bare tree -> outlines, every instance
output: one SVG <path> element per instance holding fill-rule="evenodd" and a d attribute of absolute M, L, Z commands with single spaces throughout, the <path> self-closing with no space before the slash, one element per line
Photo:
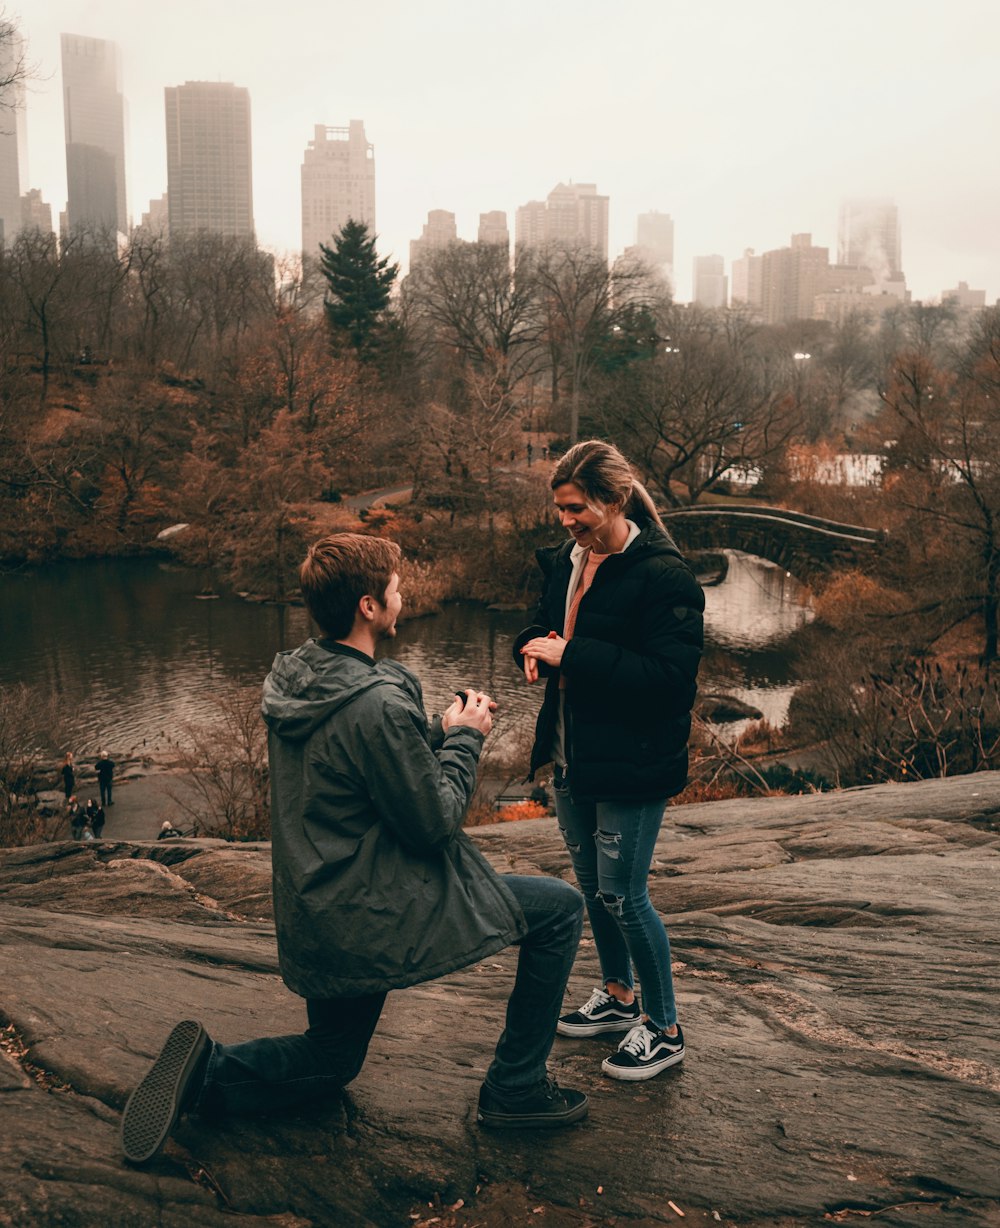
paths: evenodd
<path fill-rule="evenodd" d="M 522 251 L 515 256 L 513 268 L 506 248 L 500 244 L 474 243 L 454 243 L 425 257 L 407 277 L 402 292 L 411 329 L 425 340 L 453 347 L 476 370 L 491 372 L 487 379 L 501 378 L 508 390 L 537 369 L 542 355 L 539 346 L 541 327 L 529 257 Z"/>
<path fill-rule="evenodd" d="M 187 790 L 167 791 L 196 833 L 231 840 L 266 840 L 270 838 L 269 789 L 266 731 L 260 716 L 259 687 L 244 687 L 233 683 L 212 700 L 216 713 L 211 721 L 188 727 L 181 762 L 186 771 Z"/>
<path fill-rule="evenodd" d="M 6 117 L 3 113 L 15 109 L 21 105 L 20 97 L 23 85 L 35 75 L 35 67 L 29 63 L 16 21 L 7 16 L 6 9 L 0 8 L 0 131 L 6 131 Z"/>
<path fill-rule="evenodd" d="M 684 488 L 687 503 L 693 503 L 729 469 L 757 469 L 781 456 L 800 423 L 797 401 L 782 386 L 789 374 L 776 372 L 753 347 L 751 333 L 726 329 L 724 318 L 690 309 L 675 309 L 666 317 L 667 335 L 659 353 L 648 361 L 635 363 L 602 384 L 598 413 L 605 430 L 623 446 L 672 505 L 682 504 L 676 488 Z"/>
<path fill-rule="evenodd" d="M 528 253 L 526 267 L 538 298 L 555 373 L 561 369 L 569 383 L 570 399 L 569 435 L 571 444 L 578 440 L 582 398 L 599 350 L 623 319 L 641 305 L 662 306 L 663 288 L 641 262 L 619 261 L 610 269 L 602 254 L 589 246 L 553 243 Z"/>
<path fill-rule="evenodd" d="M 973 607 L 981 610 L 984 626 L 983 658 L 989 662 L 997 658 L 1000 633 L 1000 308 L 983 311 L 966 346 L 949 366 L 937 365 L 925 338 L 917 335 L 917 347 L 896 353 L 878 390 L 897 438 L 888 458 L 890 496 L 930 533 L 947 539 L 947 553 L 953 558 L 964 549 L 969 559 L 969 585 L 942 593 L 941 603 L 954 609 L 956 620 Z"/>
<path fill-rule="evenodd" d="M 54 738 L 58 738 L 59 720 L 57 706 L 52 697 L 23 684 L 0 687 L 0 845 L 11 846 L 54 837 L 58 820 L 48 824 L 40 817 L 34 805 L 37 774 Z"/>

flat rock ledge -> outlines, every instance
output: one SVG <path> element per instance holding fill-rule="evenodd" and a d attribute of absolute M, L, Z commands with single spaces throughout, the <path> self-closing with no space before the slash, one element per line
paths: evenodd
<path fill-rule="evenodd" d="M 0 1226 L 174 1227 L 254 1223 L 300 1228 L 334 1225 L 652 1225 L 686 1223 L 788 1225 L 834 1222 L 901 1225 L 1000 1224 L 1000 1075 L 997 1044 L 1000 772 L 974 776 L 800 797 L 721 802 L 670 809 L 656 852 L 650 894 L 669 925 L 688 1054 L 684 1063 L 647 1084 L 615 1084 L 599 1074 L 607 1041 L 556 1041 L 551 1065 L 557 1078 L 592 1095 L 591 1118 L 580 1127 L 552 1134 L 484 1132 L 475 1125 L 476 1094 L 498 1032 L 515 960 L 509 952 L 440 981 L 391 995 L 363 1074 L 334 1102 L 310 1113 L 208 1124 L 185 1118 L 160 1160 L 143 1171 L 124 1167 L 118 1153 L 119 1110 L 177 1018 L 195 1016 L 221 1041 L 302 1030 L 305 1010 L 278 978 L 270 899 L 269 846 L 212 842 L 49 844 L 0 852 Z M 499 870 L 569 874 L 553 819 L 474 829 L 472 834 Z M 585 936 L 570 988 L 575 1003 L 600 979 L 593 947 Z"/>

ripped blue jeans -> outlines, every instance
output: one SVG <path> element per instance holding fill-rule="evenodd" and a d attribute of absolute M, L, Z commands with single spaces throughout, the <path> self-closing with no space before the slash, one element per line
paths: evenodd
<path fill-rule="evenodd" d="M 641 988 L 641 1008 L 656 1028 L 669 1028 L 678 1021 L 672 977 L 669 940 L 661 918 L 652 905 L 648 893 L 648 875 L 666 801 L 577 802 L 571 798 L 566 774 L 557 771 L 554 784 L 557 819 L 584 899 L 601 966 L 603 984 L 613 980 L 634 989 L 636 974 Z"/>

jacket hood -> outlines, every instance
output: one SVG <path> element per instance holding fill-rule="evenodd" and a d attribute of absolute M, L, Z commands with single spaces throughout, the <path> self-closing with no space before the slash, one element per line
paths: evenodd
<path fill-rule="evenodd" d="M 380 663 L 370 663 L 354 653 L 332 651 L 321 647 L 314 638 L 295 649 L 278 653 L 264 682 L 261 712 L 266 725 L 281 738 L 294 741 L 304 740 L 331 716 L 362 693 L 376 686 L 399 683 Z"/>

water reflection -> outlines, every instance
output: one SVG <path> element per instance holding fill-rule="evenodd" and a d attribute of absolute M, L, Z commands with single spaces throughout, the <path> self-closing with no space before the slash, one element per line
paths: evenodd
<path fill-rule="evenodd" d="M 715 644 L 730 649 L 754 650 L 785 641 L 812 618 L 808 588 L 777 564 L 737 551 L 726 551 L 728 570 L 724 584 L 706 589 L 705 635 Z"/>
<path fill-rule="evenodd" d="M 277 650 L 298 644 L 312 632 L 304 609 L 251 604 L 229 595 L 210 602 L 198 599 L 204 580 L 198 573 L 143 559 L 65 563 L 0 579 L 0 685 L 20 681 L 41 685 L 58 697 L 73 748 L 82 756 L 92 756 L 103 742 L 120 755 L 168 751 L 187 725 L 212 717 L 212 697 L 230 679 L 258 687 Z M 759 707 L 779 724 L 795 684 L 780 642 L 810 618 L 806 590 L 770 564 L 734 552 L 725 584 L 706 590 L 709 647 L 702 674 L 704 689 L 727 689 Z M 533 724 L 542 690 L 525 686 L 511 661 L 511 643 L 528 617 L 522 613 L 490 612 L 472 605 L 455 605 L 438 616 L 405 622 L 385 650 L 417 672 L 423 682 L 428 710 L 439 711 L 450 702 L 454 689 L 475 684 L 488 690 L 498 699 L 497 732 L 511 739 Z"/>
<path fill-rule="evenodd" d="M 765 720 L 777 728 L 785 722 L 797 682 L 784 644 L 813 618 L 810 589 L 781 567 L 769 561 L 737 551 L 726 551 L 728 566 L 725 583 L 706 589 L 705 638 L 712 646 L 705 659 L 701 681 L 702 690 L 728 693 L 760 710 Z M 727 723 L 725 733 L 728 738 L 737 737 L 749 721 Z"/>

